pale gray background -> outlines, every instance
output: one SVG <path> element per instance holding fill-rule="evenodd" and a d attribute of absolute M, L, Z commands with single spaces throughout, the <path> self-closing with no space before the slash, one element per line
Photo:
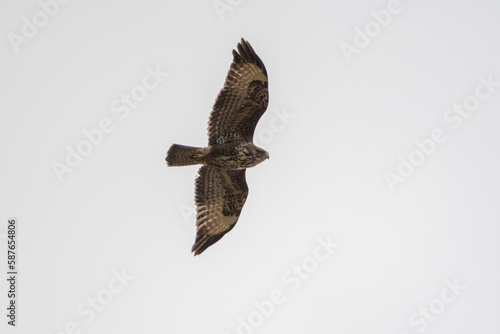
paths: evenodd
<path fill-rule="evenodd" d="M 442 120 L 444 111 L 473 93 L 480 75 L 500 80 L 500 6 L 497 1 L 458 1 L 400 0 L 403 10 L 349 64 L 338 46 L 343 42 L 353 43 L 355 29 L 373 20 L 369 13 L 387 8 L 388 1 L 236 1 L 221 21 L 211 1 L 72 1 L 66 5 L 16 54 L 6 36 L 11 32 L 20 34 L 24 16 L 30 18 L 41 9 L 37 1 L 1 1 L 0 8 L 1 56 L 0 143 L 1 150 L 0 233 L 5 233 L 7 217 L 19 218 L 20 268 L 19 326 L 14 330 L 6 325 L 4 305 L 0 315 L 2 333 L 60 333 L 73 320 L 83 333 L 235 333 L 239 317 L 246 319 L 255 309 L 253 302 L 267 298 L 274 289 L 284 290 L 287 299 L 253 333 L 419 333 L 418 328 L 409 324 L 408 317 L 440 296 L 445 279 L 459 281 L 468 288 L 424 331 L 428 333 L 499 333 L 499 199 L 500 88 L 455 130 Z M 249 40 L 266 65 L 269 74 L 270 106 L 256 130 L 268 129 L 277 109 L 296 116 L 265 145 L 272 159 L 247 172 L 250 194 L 236 229 L 196 259 L 189 252 L 195 236 L 194 216 L 184 212 L 193 205 L 195 167 L 167 168 L 163 159 L 170 144 L 205 145 L 208 115 L 232 60 L 231 51 L 242 36 Z M 438 126 L 449 136 L 413 175 L 391 192 L 383 173 L 396 170 L 399 155 L 407 157 L 416 147 L 413 140 L 425 138 Z M 83 139 L 82 130 L 95 128 L 103 118 L 112 118 L 116 129 L 60 183 L 51 168 L 53 161 L 64 162 L 67 144 L 73 148 Z M 111 102 L 141 83 L 148 66 L 158 66 L 170 76 L 122 121 L 110 109 Z M 311 255 L 319 237 L 336 239 L 341 246 L 294 292 L 282 280 L 282 274 Z M 114 270 L 123 270 L 135 277 L 90 324 L 76 312 L 78 305 L 106 288 Z M 0 234 L 1 267 L 5 268 L 5 237 Z M 7 304 L 5 279 L 0 280 L 1 305 Z"/>

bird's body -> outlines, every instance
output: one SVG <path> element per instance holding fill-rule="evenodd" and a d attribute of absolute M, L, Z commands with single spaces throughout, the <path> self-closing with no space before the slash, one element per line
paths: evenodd
<path fill-rule="evenodd" d="M 167 154 L 167 163 L 171 166 L 177 166 L 197 164 L 204 164 L 227 169 L 232 170 L 244 169 L 253 167 L 262 162 L 268 158 L 268 153 L 262 149 L 249 142 L 242 141 L 238 142 L 231 142 L 220 144 L 216 144 L 203 148 L 193 147 L 173 144 Z"/>
<path fill-rule="evenodd" d="M 270 157 L 267 152 L 253 144 L 253 135 L 258 121 L 267 108 L 268 102 L 268 89 L 267 72 L 262 61 L 256 54 L 250 44 L 242 39 L 238 46 L 238 53 L 233 49 L 233 60 L 223 88 L 217 98 L 209 120 L 209 145 L 202 148 L 173 144 L 167 153 L 166 159 L 168 166 L 180 166 L 202 164 L 196 183 L 195 201 L 197 208 L 197 235 L 192 250 L 196 255 L 200 254 L 233 228 L 238 219 L 248 194 L 248 188 L 245 178 L 245 170 L 256 165 Z"/>

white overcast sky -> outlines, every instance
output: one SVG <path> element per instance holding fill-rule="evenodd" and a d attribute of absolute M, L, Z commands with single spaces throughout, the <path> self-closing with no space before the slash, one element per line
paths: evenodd
<path fill-rule="evenodd" d="M 0 268 L 6 268 L 7 222 L 12 216 L 18 219 L 17 327 L 7 325 L 7 280 L 0 279 L 0 332 L 29 334 L 172 333 L 214 334 L 255 333 L 381 334 L 454 333 L 500 333 L 499 209 L 500 123 L 500 4 L 493 0 L 465 1 L 396 0 L 274 1 L 221 0 L 217 1 L 88 1 L 0 1 L 0 86 L 2 94 L 0 101 Z M 246 172 L 250 193 L 236 228 L 197 258 L 189 253 L 195 237 L 194 182 L 198 167 L 167 168 L 163 157 L 172 143 L 205 146 L 208 116 L 232 60 L 231 52 L 242 36 L 250 42 L 267 67 L 271 103 L 255 130 L 258 143 L 270 153 L 270 159 Z"/>

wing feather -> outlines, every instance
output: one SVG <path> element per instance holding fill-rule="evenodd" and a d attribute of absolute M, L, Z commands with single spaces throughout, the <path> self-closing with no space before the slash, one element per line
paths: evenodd
<path fill-rule="evenodd" d="M 196 193 L 195 200 L 197 208 L 197 233 L 195 242 L 192 248 L 192 252 L 196 255 L 200 254 L 210 246 L 219 240 L 234 227 L 238 219 L 248 194 L 248 189 L 245 178 L 245 170 L 227 170 L 223 168 L 205 165 L 200 168 L 199 172 L 199 176 L 196 180 Z"/>
<path fill-rule="evenodd" d="M 248 42 L 242 39 L 237 47 L 238 51 L 233 50 L 233 61 L 228 72 L 224 86 L 220 92 L 213 107 L 209 120 L 208 134 L 209 138 L 209 145 L 224 143 L 239 140 L 253 141 L 253 135 L 258 121 L 267 108 L 269 99 L 267 71 L 262 61 Z"/>

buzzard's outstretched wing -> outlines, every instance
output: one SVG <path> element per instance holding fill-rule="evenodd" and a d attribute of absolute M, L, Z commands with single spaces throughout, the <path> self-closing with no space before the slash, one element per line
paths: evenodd
<path fill-rule="evenodd" d="M 197 234 L 195 242 L 192 248 L 192 252 L 196 255 L 200 254 L 210 246 L 219 240 L 234 227 L 238 219 L 248 194 L 248 189 L 245 178 L 245 170 L 229 170 L 212 166 L 205 165 L 200 168 L 199 172 L 199 176 L 196 180 L 196 193 L 195 200 L 197 208 Z"/>
<path fill-rule="evenodd" d="M 255 128 L 258 121 L 267 108 L 269 99 L 267 71 L 262 61 L 257 55 L 249 43 L 242 39 L 237 47 L 238 51 L 233 50 L 233 60 L 224 85 L 217 98 L 210 115 L 208 133 L 210 145 L 238 140 L 252 141 Z"/>

